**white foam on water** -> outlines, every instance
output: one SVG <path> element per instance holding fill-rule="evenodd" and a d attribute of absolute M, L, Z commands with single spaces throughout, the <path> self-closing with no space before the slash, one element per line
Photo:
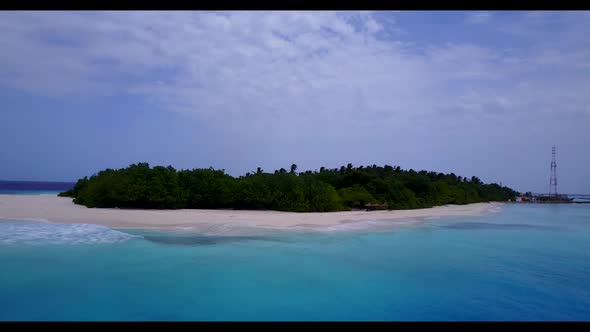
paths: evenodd
<path fill-rule="evenodd" d="M 492 206 L 494 207 L 490 207 L 488 210 L 489 213 L 498 213 L 502 211 L 502 206 Z"/>
<path fill-rule="evenodd" d="M 346 222 L 335 225 L 316 227 L 309 230 L 313 231 L 324 232 L 376 232 L 390 231 L 399 227 L 406 226 L 413 224 L 417 221 L 416 220 L 410 219 L 405 219 L 403 220 L 369 220 L 350 222 Z"/>
<path fill-rule="evenodd" d="M 56 244 L 63 245 L 94 244 L 114 243 L 126 241 L 140 236 L 129 234 L 115 230 L 105 226 L 90 224 L 65 224 L 51 223 L 40 220 L 35 221 L 29 220 L 23 221 L 0 221 L 0 245 L 15 244 L 40 245 Z"/>
<path fill-rule="evenodd" d="M 240 225 L 233 223 L 206 223 L 208 224 L 203 224 L 191 226 L 178 226 L 171 229 L 174 231 L 184 233 L 194 233 L 206 236 L 249 236 L 262 235 L 277 232 L 276 228 L 269 227 L 269 228 L 257 226 Z"/>

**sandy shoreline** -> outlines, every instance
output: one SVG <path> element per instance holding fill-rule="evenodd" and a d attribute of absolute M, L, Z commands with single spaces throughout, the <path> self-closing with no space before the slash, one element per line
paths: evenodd
<path fill-rule="evenodd" d="M 0 195 L 0 218 L 7 219 L 34 219 L 62 223 L 95 224 L 122 229 L 143 229 L 206 228 L 223 225 L 231 227 L 241 227 L 265 229 L 309 229 L 328 228 L 340 225 L 366 221 L 396 224 L 404 224 L 409 219 L 435 218 L 440 217 L 485 215 L 494 209 L 502 205 L 502 203 L 481 203 L 457 206 L 446 206 L 413 210 L 383 211 L 355 211 L 316 213 L 301 213 L 270 211 L 218 210 L 194 210 L 190 209 L 176 210 L 133 210 L 111 209 L 92 209 L 72 203 L 72 199 L 46 195 L 42 196 L 24 195 Z"/>

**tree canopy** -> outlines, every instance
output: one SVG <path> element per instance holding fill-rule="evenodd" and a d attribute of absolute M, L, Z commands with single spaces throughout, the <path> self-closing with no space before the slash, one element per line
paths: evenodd
<path fill-rule="evenodd" d="M 89 207 L 108 208 L 180 209 L 185 208 L 210 209 L 224 208 L 245 209 L 264 209 L 301 212 L 323 212 L 349 210 L 363 207 L 367 204 L 384 204 L 390 209 L 410 209 L 431 207 L 439 205 L 511 200 L 518 194 L 513 189 L 493 183 L 485 184 L 477 177 L 466 177 L 426 171 L 403 170 L 398 166 L 364 166 L 355 167 L 351 164 L 333 169 L 321 167 L 319 171 L 296 172 L 298 166 L 291 164 L 289 172 L 285 168 L 268 173 L 258 166 L 256 172 L 237 177 L 226 174 L 224 170 L 206 169 L 176 170 L 171 166 L 166 167 L 160 166 L 150 167 L 148 163 L 138 163 L 118 170 L 106 169 L 91 176 L 79 179 L 73 188 L 58 195 L 73 198 L 74 203 Z"/>

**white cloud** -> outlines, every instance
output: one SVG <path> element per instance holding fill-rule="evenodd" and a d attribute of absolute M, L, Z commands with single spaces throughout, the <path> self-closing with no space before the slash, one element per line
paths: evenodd
<path fill-rule="evenodd" d="M 191 153 L 215 154 L 200 149 L 204 145 L 220 144 L 233 163 L 254 163 L 267 158 L 267 164 L 308 163 L 300 167 L 335 166 L 342 162 L 393 162 L 400 165 L 479 175 L 488 167 L 490 176 L 497 176 L 498 159 L 504 152 L 504 164 L 522 169 L 505 176 L 516 183 L 526 174 L 529 182 L 538 182 L 529 175 L 531 164 L 510 164 L 513 156 L 521 157 L 525 147 L 517 145 L 507 152 L 514 142 L 531 142 L 544 146 L 589 141 L 590 67 L 589 14 L 584 12 L 516 13 L 470 13 L 464 22 L 443 26 L 433 22 L 413 21 L 404 13 L 338 12 L 149 12 L 0 12 L 0 88 L 10 88 L 62 100 L 77 98 L 93 103 L 95 97 L 132 93 L 153 103 L 165 111 L 181 112 L 196 117 L 201 127 L 206 127 L 211 141 L 194 149 L 190 134 L 183 135 L 182 158 Z M 473 163 L 464 163 L 466 154 Z M 544 177 L 546 167 L 537 172 Z"/>
<path fill-rule="evenodd" d="M 494 15 L 490 12 L 474 12 L 468 14 L 466 20 L 467 23 L 476 24 L 484 24 L 488 23 L 492 20 L 493 16 Z"/>
<path fill-rule="evenodd" d="M 13 13 L 0 14 L 0 38 L 3 50 L 0 54 L 0 85 L 58 98 L 84 95 L 134 93 L 147 98 L 167 110 L 192 113 L 204 119 L 215 121 L 231 118 L 242 126 L 245 122 L 258 126 L 285 125 L 277 132 L 282 135 L 296 134 L 297 125 L 319 128 L 335 122 L 349 129 L 361 124 L 381 131 L 416 124 L 418 117 L 435 125 L 457 112 L 505 116 L 508 109 L 518 112 L 548 108 L 574 100 L 578 103 L 588 103 L 582 70 L 588 70 L 587 50 L 572 42 L 558 49 L 548 48 L 545 41 L 502 52 L 483 43 L 432 43 L 408 42 L 382 37 L 382 31 L 396 31 L 395 20 L 368 12 L 95 12 Z M 556 70 L 577 70 L 580 77 L 543 77 L 541 73 L 552 68 Z M 469 13 L 469 23 L 488 23 L 493 13 Z M 520 31 L 547 17 L 528 13 Z M 529 88 L 515 87 L 524 78 L 528 78 Z M 416 43 L 426 52 L 416 53 Z"/>

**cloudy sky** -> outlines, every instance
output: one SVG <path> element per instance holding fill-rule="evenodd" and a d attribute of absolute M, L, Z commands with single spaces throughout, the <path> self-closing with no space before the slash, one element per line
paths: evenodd
<path fill-rule="evenodd" d="M 259 166 L 268 171 L 296 163 L 300 170 L 338 167 L 350 162 L 356 165 L 386 164 L 480 177 L 484 182 L 499 182 L 521 191 L 549 191 L 549 170 L 552 144 L 558 147 L 558 191 L 569 193 L 590 193 L 590 12 L 162 12 L 0 12 L 0 179 L 72 181 L 108 167 L 117 168 L 141 161 L 180 168 L 216 167 L 238 176 Z"/>

